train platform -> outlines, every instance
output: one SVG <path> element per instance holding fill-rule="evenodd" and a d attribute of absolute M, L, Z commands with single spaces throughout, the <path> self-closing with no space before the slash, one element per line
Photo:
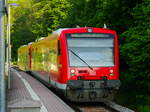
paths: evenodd
<path fill-rule="evenodd" d="M 11 86 L 9 90 L 8 91 L 8 97 L 7 102 L 8 108 L 7 106 L 8 111 L 6 112 L 74 112 L 74 110 L 70 107 L 58 97 L 52 92 L 37 80 L 32 77 L 24 72 L 20 71 L 18 71 L 12 68 L 11 71 Z"/>

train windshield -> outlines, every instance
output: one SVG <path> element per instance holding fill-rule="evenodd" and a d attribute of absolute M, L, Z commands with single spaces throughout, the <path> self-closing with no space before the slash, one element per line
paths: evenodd
<path fill-rule="evenodd" d="M 77 67 L 83 67 L 87 66 L 87 64 L 92 67 L 103 67 L 114 66 L 114 37 L 112 34 L 108 34 L 92 33 L 80 33 L 78 34 L 66 34 L 67 39 L 68 47 L 69 60 L 70 66 Z"/>

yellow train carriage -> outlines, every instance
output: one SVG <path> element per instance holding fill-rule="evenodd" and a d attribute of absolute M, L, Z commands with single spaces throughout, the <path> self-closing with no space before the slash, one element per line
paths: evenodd
<path fill-rule="evenodd" d="M 18 62 L 17 63 L 21 70 L 25 70 L 25 71 L 29 69 L 29 65 L 28 67 L 29 63 L 29 57 L 28 53 L 29 55 L 29 50 L 28 45 L 25 45 L 21 46 L 18 50 Z"/>
<path fill-rule="evenodd" d="M 53 72 L 58 72 L 57 65 L 58 56 L 57 55 L 58 50 L 57 49 L 58 35 L 52 35 L 45 38 L 42 38 L 32 44 L 32 71 L 39 71 L 37 72 L 43 71 L 49 73 L 50 71 Z"/>

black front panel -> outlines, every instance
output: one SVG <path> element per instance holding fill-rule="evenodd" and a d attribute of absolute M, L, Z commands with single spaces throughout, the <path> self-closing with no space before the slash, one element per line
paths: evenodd
<path fill-rule="evenodd" d="M 115 92 L 116 92 L 120 85 L 120 81 L 118 80 L 95 80 L 91 81 L 77 80 L 70 80 L 68 83 L 67 89 L 66 92 L 66 97 L 72 101 L 82 101 L 80 102 L 88 101 L 86 102 L 91 101 L 101 101 L 103 99 L 109 99 L 109 100 L 113 99 L 113 96 Z"/>

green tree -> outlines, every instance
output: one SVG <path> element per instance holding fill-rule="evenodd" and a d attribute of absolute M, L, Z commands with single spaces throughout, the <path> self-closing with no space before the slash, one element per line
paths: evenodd
<path fill-rule="evenodd" d="M 70 3 L 66 0 L 50 0 L 52 1 L 46 0 L 32 0 L 34 1 L 26 0 L 28 1 L 21 0 L 20 3 L 20 7 L 19 7 L 14 10 L 13 11 L 13 17 L 14 17 L 12 29 L 12 42 L 13 46 L 12 51 L 12 56 L 16 61 L 17 57 L 17 50 L 19 46 L 26 44 L 37 39 L 38 38 L 48 36 L 49 32 L 50 33 L 54 30 L 59 28 L 60 26 L 60 24 L 65 17 L 68 9 L 70 7 Z M 25 5 L 24 4 L 25 2 L 29 3 Z"/>
<path fill-rule="evenodd" d="M 150 61 L 150 36 L 149 38 L 150 32 L 150 11 L 150 6 L 149 2 L 145 0 L 142 4 L 137 5 L 134 9 L 134 12 L 132 13 L 135 19 L 136 26 L 133 27 L 128 29 L 127 31 L 123 33 L 124 39 L 125 37 L 125 42 L 121 47 L 121 53 L 125 59 L 129 69 L 134 78 L 138 78 L 139 83 L 137 84 L 143 83 L 141 88 L 137 87 L 141 90 L 138 91 L 142 92 L 143 85 L 147 85 L 146 89 L 149 85 L 150 88 L 150 84 L 147 83 L 150 81 L 148 81 L 150 77 L 150 70 L 148 69 L 150 65 L 150 63 L 146 63 Z M 147 91 L 143 90 L 146 92 L 150 92 L 148 89 Z M 146 79 L 143 80 L 144 76 Z M 146 82 L 147 80 L 148 82 Z"/>
<path fill-rule="evenodd" d="M 32 27 L 33 25 L 33 32 L 38 38 L 42 36 L 46 36 L 54 30 L 58 29 L 59 28 L 61 23 L 66 16 L 67 10 L 70 6 L 70 3 L 66 0 L 50 0 L 52 1 L 47 0 L 43 0 L 43 1 L 35 3 L 32 8 L 33 8 L 33 10 L 34 14 L 33 12 L 34 19 Z"/>
<path fill-rule="evenodd" d="M 68 12 L 67 15 L 64 21 L 62 24 L 63 27 L 75 27 L 78 25 L 82 27 L 88 26 L 89 27 L 103 27 L 104 22 L 106 25 L 107 23 L 108 28 L 116 30 L 120 34 L 126 30 L 131 26 L 133 25 L 133 17 L 131 13 L 133 7 L 137 6 L 135 5 L 141 2 L 141 0 L 122 0 L 124 1 L 118 0 L 79 0 L 73 1 L 75 0 L 70 0 L 71 4 L 72 4 L 69 10 L 69 14 Z"/>
<path fill-rule="evenodd" d="M 31 23 L 32 18 L 29 14 L 31 13 L 31 10 L 29 8 L 25 8 L 19 7 L 16 9 L 17 14 L 12 27 L 11 39 L 12 47 L 12 54 L 13 60 L 16 60 L 17 58 L 17 50 L 21 45 L 28 44 L 30 42 L 35 40 L 35 37 L 33 33 L 32 32 L 31 25 L 30 21 Z"/>
<path fill-rule="evenodd" d="M 122 34 L 122 35 L 124 39 L 124 44 L 121 45 L 121 57 L 123 57 L 125 61 L 126 65 L 126 68 L 125 68 L 127 72 L 126 76 L 123 77 L 129 80 L 127 81 L 130 82 L 130 87 L 131 88 L 127 87 L 131 92 L 135 92 L 135 98 L 134 103 L 139 105 L 143 105 L 145 104 L 149 105 L 150 103 L 150 94 L 149 96 L 150 90 L 150 68 L 149 70 L 150 64 L 150 35 L 150 1 L 148 0 L 144 0 L 143 3 L 137 5 L 134 9 L 132 13 L 133 16 L 135 21 L 134 22 L 134 26 L 129 28 L 129 29 Z M 150 111 L 150 110 L 147 110 L 147 112 Z M 143 111 L 145 110 L 141 110 L 139 111 Z"/>

